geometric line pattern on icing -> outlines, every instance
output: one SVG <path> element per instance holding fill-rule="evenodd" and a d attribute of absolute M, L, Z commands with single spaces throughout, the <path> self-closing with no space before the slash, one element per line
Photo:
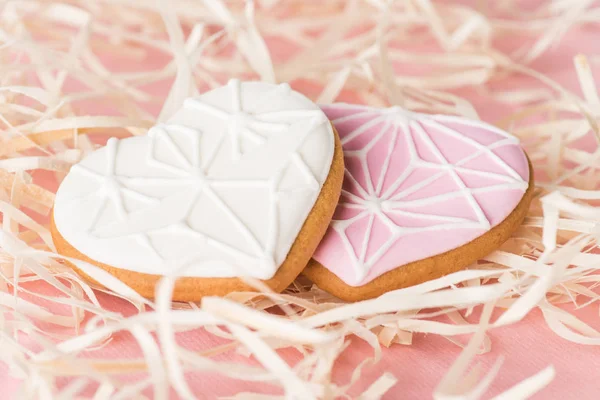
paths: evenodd
<path fill-rule="evenodd" d="M 265 86 L 261 100 L 264 110 L 244 110 L 244 84 L 232 79 L 225 88 L 221 88 L 220 106 L 202 97 L 186 99 L 182 112 L 184 117 L 151 127 L 147 136 L 121 140 L 109 139 L 102 160 L 95 158 L 96 169 L 81 163 L 74 166 L 71 173 L 98 181 L 99 187 L 81 195 L 69 195 L 70 185 L 62 183 L 54 211 L 61 211 L 62 199 L 69 198 L 64 203 L 81 207 L 82 202 L 94 203 L 86 208 L 93 216 L 89 225 L 83 230 L 89 239 L 81 250 L 85 255 L 95 243 L 132 238 L 153 256 L 147 260 L 155 265 L 151 271 L 140 265 L 130 266 L 127 262 L 112 264 L 117 267 L 155 273 L 161 268 L 198 262 L 192 276 L 222 277 L 239 276 L 242 270 L 248 275 L 263 279 L 272 277 L 285 256 L 295 237 L 289 233 L 299 229 L 312 206 L 328 173 L 333 153 L 333 135 L 327 119 L 322 111 L 306 99 L 296 100 L 290 96 L 299 96 L 287 85 L 253 84 Z M 244 222 L 243 216 L 254 211 L 251 206 L 230 206 L 218 191 L 239 189 L 264 192 L 267 211 L 265 216 L 266 234 L 260 237 Z M 203 266 L 202 254 L 196 254 L 194 249 L 188 249 L 181 254 L 162 254 L 161 237 L 184 239 L 205 249 L 209 248 L 228 256 L 228 266 L 219 259 L 211 260 Z M 199 203 L 224 215 L 233 231 L 216 238 L 197 226 L 204 222 L 193 214 L 198 211 Z M 137 140 L 143 153 L 142 173 L 118 173 L 117 160 L 126 158 L 126 153 L 119 158 L 119 145 L 132 139 Z M 279 203 L 302 199 L 298 221 L 291 231 L 283 222 Z M 262 168 L 262 177 L 247 177 L 270 163 L 269 145 L 275 146 L 270 150 L 288 155 L 276 168 Z M 56 219 L 58 230 L 72 231 L 76 220 L 65 224 L 62 217 Z M 205 115 L 216 120 L 211 127 L 205 127 L 196 115 Z M 246 251 L 226 241 L 238 234 Z M 301 149 L 308 141 L 320 147 L 303 153 Z M 254 162 L 244 157 L 263 151 L 265 155 Z M 316 152 L 322 154 L 322 159 L 306 161 L 304 157 Z M 138 205 L 129 211 L 123 199 L 134 199 Z M 203 148 L 205 129 L 213 138 L 207 142 L 210 148 Z M 297 109 L 281 109 L 281 101 L 294 105 Z M 116 216 L 110 219 L 104 215 L 109 205 Z M 282 243 L 282 228 L 290 240 Z M 138 162 L 131 170 L 141 168 Z M 316 133 L 328 135 L 314 138 Z M 191 126 L 185 121 L 192 121 L 195 126 Z"/>
<path fill-rule="evenodd" d="M 201 98 L 190 98 L 185 100 L 184 107 L 206 112 L 226 122 L 227 126 L 226 133 L 231 142 L 231 148 L 232 152 L 231 156 L 234 161 L 239 159 L 243 154 L 240 144 L 240 138 L 246 138 L 258 145 L 265 143 L 266 139 L 260 132 L 284 134 L 289 127 L 289 124 L 281 119 L 298 117 L 311 118 L 317 117 L 322 119 L 322 113 L 318 110 L 296 110 L 281 112 L 248 113 L 243 110 L 241 100 L 241 83 L 238 79 L 233 79 L 228 82 L 231 92 L 231 112 L 226 111 L 207 103 L 203 102 Z M 289 93 L 291 89 L 288 84 L 284 83 L 276 86 L 272 94 L 284 94 Z"/>
<path fill-rule="evenodd" d="M 350 285 L 359 286 L 390 270 L 407 263 L 432 256 L 467 243 L 489 230 L 503 219 L 516 205 L 528 187 L 529 172 L 526 159 L 517 139 L 510 134 L 485 124 L 456 117 L 420 114 L 394 107 L 382 110 L 361 106 L 338 104 L 321 107 L 332 121 L 341 137 L 346 163 L 345 180 L 339 205 L 329 230 L 314 258 Z M 499 213 L 487 205 L 486 195 L 506 194 L 506 204 Z M 452 235 L 459 236 L 459 240 L 454 240 L 451 247 L 428 246 L 426 242 L 431 235 L 453 241 Z M 484 144 L 477 140 L 477 135 L 466 135 L 460 130 L 471 130 L 488 141 Z M 504 149 L 510 150 L 511 158 L 497 153 Z M 398 160 L 405 160 L 399 168 Z M 516 154 L 518 163 L 513 160 Z"/>
<path fill-rule="evenodd" d="M 259 257 L 265 257 L 265 252 L 261 247 L 256 238 L 239 220 L 234 213 L 219 197 L 213 189 L 219 187 L 232 187 L 241 186 L 257 188 L 266 188 L 276 192 L 276 186 L 273 181 L 265 180 L 229 180 L 207 179 L 206 172 L 210 167 L 211 158 L 202 164 L 199 154 L 199 140 L 200 132 L 183 126 L 163 124 L 151 128 L 148 133 L 151 145 L 147 157 L 147 163 L 159 169 L 164 169 L 174 173 L 175 177 L 166 178 L 148 177 L 121 177 L 120 180 L 134 186 L 170 186 L 174 191 L 173 196 L 182 196 L 191 197 L 177 219 L 172 220 L 167 226 L 151 230 L 147 233 L 168 233 L 174 235 L 183 235 L 192 236 L 205 241 L 209 244 L 245 257 L 252 257 L 252 255 L 246 254 L 194 230 L 188 223 L 188 218 L 196 203 L 201 195 L 207 196 L 232 219 L 254 249 Z M 189 161 L 174 142 L 168 132 L 172 131 L 177 131 L 187 134 L 192 140 L 193 156 Z M 156 160 L 153 151 L 159 138 L 170 149 L 178 162 L 186 167 L 180 167 Z M 272 267 L 274 260 L 268 258 L 264 260 Z M 109 234 L 103 237 L 111 237 Z"/>
<path fill-rule="evenodd" d="M 118 150 L 118 139 L 114 138 L 110 138 L 107 142 L 107 159 L 105 173 L 101 174 L 91 169 L 78 164 L 74 165 L 72 169 L 93 179 L 97 179 L 101 182 L 101 186 L 96 190 L 86 195 L 73 198 L 71 202 L 88 198 L 94 196 L 100 196 L 100 202 L 91 212 L 93 216 L 90 225 L 85 228 L 92 234 L 97 227 L 98 220 L 108 203 L 112 203 L 117 213 L 118 218 L 122 221 L 126 219 L 128 213 L 124 205 L 124 196 L 130 196 L 137 199 L 146 204 L 156 205 L 160 200 L 146 195 L 140 192 L 124 186 L 121 180 L 115 174 L 116 157 Z M 147 235 L 141 233 L 132 235 L 132 236 L 145 247 L 158 257 L 161 257 L 150 241 Z"/>

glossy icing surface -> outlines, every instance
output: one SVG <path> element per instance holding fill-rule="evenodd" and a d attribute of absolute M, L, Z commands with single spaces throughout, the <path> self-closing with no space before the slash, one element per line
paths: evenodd
<path fill-rule="evenodd" d="M 334 104 L 321 107 L 338 130 L 344 150 L 346 171 L 342 196 L 329 230 L 316 252 L 315 259 L 351 286 L 360 286 L 393 269 L 411 262 L 427 258 L 461 246 L 484 234 L 507 217 L 520 201 L 528 186 L 529 168 L 526 156 L 515 137 L 499 129 L 484 123 L 451 116 L 416 114 L 397 107 L 381 109 L 345 104 Z"/>
<path fill-rule="evenodd" d="M 158 275 L 169 274 L 174 268 L 185 267 L 184 276 L 207 277 L 231 277 L 245 275 L 261 279 L 271 278 L 283 261 L 314 204 L 331 166 L 334 147 L 333 130 L 325 115 L 314 103 L 285 84 L 277 85 L 233 80 L 227 85 L 186 101 L 183 107 L 166 123 L 151 128 L 147 135 L 119 140 L 113 139 L 72 168 L 58 190 L 55 202 L 54 219 L 58 231 L 77 250 L 95 260 L 118 268 Z"/>

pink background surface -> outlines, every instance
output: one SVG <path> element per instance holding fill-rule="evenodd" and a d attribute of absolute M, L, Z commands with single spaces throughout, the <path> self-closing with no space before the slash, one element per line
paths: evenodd
<path fill-rule="evenodd" d="M 519 323 L 488 332 L 492 342 L 492 351 L 477 358 L 488 369 L 499 356 L 505 357 L 505 362 L 487 397 L 502 391 L 551 364 L 556 368 L 556 378 L 548 387 L 534 397 L 540 399 L 596 399 L 600 390 L 600 348 L 574 344 L 555 335 L 545 324 L 541 313 L 536 310 Z M 415 334 L 412 346 L 397 345 L 383 351 L 383 358 L 378 364 L 364 368 L 362 378 L 354 387 L 354 393 L 364 390 L 384 371 L 391 371 L 398 379 L 398 383 L 384 398 L 397 399 L 430 398 L 434 388 L 462 350 L 444 338 L 434 335 Z M 572 57 L 579 52 L 597 55 L 600 45 L 598 29 L 573 29 L 560 44 L 532 64 L 536 69 L 552 77 L 576 93 L 581 94 L 572 62 Z M 263 387 L 259 384 L 242 383 L 208 373 L 190 375 L 189 379 L 198 397 L 207 399 L 235 394 L 240 391 L 254 391 L 277 392 L 275 388 Z M 470 90 L 461 90 L 458 94 L 471 100 L 484 120 L 494 122 L 509 114 L 511 110 L 508 106 L 495 103 L 481 88 Z M 342 384 L 348 381 L 351 369 L 359 360 L 372 355 L 367 345 L 357 339 L 353 339 L 353 344 L 340 358 L 334 370 L 335 381 Z M 111 345 L 90 355 L 109 358 L 135 357 L 142 355 L 134 340 L 127 334 L 115 335 Z M 182 343 L 193 349 L 202 349 L 224 342 L 200 330 L 178 336 Z M 0 372 L 1 398 L 12 398 L 19 384 L 18 380 L 12 377 L 7 368 L 1 367 Z M 598 305 L 594 304 L 576 312 L 577 316 L 595 328 L 600 328 L 598 316 Z M 508 81 L 503 79 L 501 87 L 493 88 L 499 90 L 508 90 L 512 87 L 534 86 L 533 81 L 520 77 Z M 100 294 L 101 301 L 112 309 L 123 310 L 124 302 Z M 219 358 L 252 362 L 241 356 L 228 352 Z M 292 363 L 301 357 L 294 351 L 283 351 L 284 356 Z M 600 65 L 595 65 L 596 79 L 600 81 Z M 312 94 L 314 89 L 305 88 Z"/>

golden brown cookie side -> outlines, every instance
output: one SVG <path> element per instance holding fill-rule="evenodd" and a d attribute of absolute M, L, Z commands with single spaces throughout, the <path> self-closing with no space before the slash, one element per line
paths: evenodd
<path fill-rule="evenodd" d="M 378 297 L 386 292 L 411 286 L 435 279 L 466 268 L 479 259 L 494 251 L 504 243 L 522 223 L 527 213 L 534 194 L 535 187 L 532 166 L 529 160 L 530 176 L 529 185 L 521 200 L 512 212 L 499 224 L 481 236 L 462 246 L 437 255 L 401 266 L 383 274 L 364 285 L 356 287 L 348 285 L 332 272 L 312 258 L 303 273 L 307 277 L 320 288 L 341 299 L 353 302 Z"/>
<path fill-rule="evenodd" d="M 309 261 L 325 233 L 331 220 L 339 199 L 344 175 L 344 164 L 342 148 L 337 131 L 333 128 L 335 147 L 331 167 L 327 178 L 315 203 L 290 249 L 286 258 L 272 279 L 262 281 L 275 292 L 280 292 L 287 288 L 301 272 Z M 93 260 L 80 252 L 68 243 L 59 232 L 52 217 L 50 230 L 52 237 L 59 254 L 76 259 L 82 260 L 106 270 L 146 298 L 154 298 L 156 285 L 162 276 L 142 273 L 121 269 Z M 239 291 L 255 291 L 255 289 L 238 278 L 205 278 L 183 277 L 177 280 L 173 294 L 173 301 L 199 301 L 204 296 L 223 296 L 229 293 Z M 69 262 L 65 262 L 87 280 L 99 284 L 91 278 Z"/>

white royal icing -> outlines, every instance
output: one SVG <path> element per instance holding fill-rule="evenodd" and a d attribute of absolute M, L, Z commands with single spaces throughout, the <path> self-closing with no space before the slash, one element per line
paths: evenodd
<path fill-rule="evenodd" d="M 183 276 L 202 277 L 232 277 L 245 275 L 261 279 L 271 279 L 283 261 L 314 204 L 328 175 L 334 151 L 334 135 L 330 124 L 322 111 L 306 97 L 290 89 L 289 85 L 231 80 L 228 85 L 186 100 L 183 107 L 167 123 L 154 126 L 146 136 L 128 138 L 123 140 L 110 139 L 105 147 L 94 152 L 72 168 L 57 192 L 54 209 L 54 219 L 57 230 L 74 248 L 96 261 L 136 272 L 166 275 L 176 266 L 186 265 Z"/>

